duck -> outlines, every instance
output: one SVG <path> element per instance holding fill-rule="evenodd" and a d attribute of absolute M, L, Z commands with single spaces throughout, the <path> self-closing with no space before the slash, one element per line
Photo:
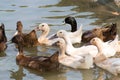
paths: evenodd
<path fill-rule="evenodd" d="M 68 37 L 69 37 L 72 44 L 81 43 L 82 31 L 82 24 L 79 29 L 74 32 L 69 32 L 64 30 L 68 35 Z M 57 31 L 59 32 L 63 30 L 61 30 Z"/>
<path fill-rule="evenodd" d="M 6 50 L 7 46 L 6 41 L 7 43 L 7 38 L 5 34 L 5 27 L 3 23 L 1 23 L 0 28 L 0 52 L 4 52 Z"/>
<path fill-rule="evenodd" d="M 82 31 L 82 24 L 79 29 L 77 31 L 73 32 L 69 32 L 65 30 L 61 30 L 57 31 L 58 33 L 61 32 L 65 32 L 68 36 L 70 40 L 71 43 L 74 44 L 80 44 L 81 43 Z M 54 34 L 54 35 L 50 37 L 55 38 L 60 37 L 55 35 L 57 34 Z"/>
<path fill-rule="evenodd" d="M 98 51 L 98 53 L 94 59 L 94 63 L 99 67 L 107 71 L 116 76 L 120 73 L 120 58 L 111 57 L 111 58 L 106 57 L 105 54 L 106 53 L 104 48 L 101 48 L 101 45 L 97 44 L 97 40 L 98 39 L 94 38 L 90 41 L 91 43 L 91 44 L 95 45 L 97 47 Z M 107 52 L 111 53 L 111 51 L 114 52 L 114 48 L 111 48 L 111 50 L 107 50 L 106 48 Z"/>
<path fill-rule="evenodd" d="M 105 26 L 101 27 L 98 27 L 91 30 L 85 31 L 82 36 L 82 42 L 87 43 L 88 41 L 89 43 L 91 39 L 95 37 L 99 37 L 101 39 L 105 42 L 110 40 L 114 40 L 115 37 L 117 33 L 117 24 L 115 23 L 113 23 L 109 25 L 104 27 Z"/>
<path fill-rule="evenodd" d="M 93 45 L 84 45 L 80 47 L 74 47 L 70 41 L 70 39 L 67 34 L 64 30 L 60 30 L 62 31 L 58 31 L 56 34 L 56 36 L 60 37 L 58 38 L 63 38 L 66 42 L 66 46 L 67 44 L 66 49 L 66 53 L 67 53 L 71 55 L 79 55 L 90 54 L 93 58 L 97 55 L 98 51 L 97 47 Z M 109 48 L 114 48 L 115 49 L 113 53 L 111 52 L 112 53 L 108 53 L 104 54 L 107 56 L 105 57 L 111 57 L 112 56 L 117 52 L 119 52 L 120 48 L 119 50 L 118 37 L 117 35 L 116 38 L 114 40 L 106 42 L 103 42 L 99 37 L 98 40 L 99 38 L 98 44 L 102 45 L 107 48 L 109 46 L 111 47 Z"/>
<path fill-rule="evenodd" d="M 111 40 L 113 40 L 115 37 L 117 33 L 117 24 L 115 23 L 111 23 L 113 24 L 108 24 L 110 25 L 106 26 L 95 28 L 91 30 L 84 31 L 82 34 L 82 42 L 85 43 L 89 43 L 92 38 L 97 37 L 101 38 L 104 42 Z M 67 16 L 64 20 L 64 21 L 66 24 L 70 24 L 71 26 L 71 32 L 73 32 L 77 31 L 77 22 L 75 18 L 71 16 Z"/>
<path fill-rule="evenodd" d="M 89 54 L 93 57 L 95 57 L 97 53 L 97 49 L 96 46 L 92 45 L 86 45 L 79 47 L 75 48 L 77 47 L 74 47 L 70 40 L 71 39 L 67 36 L 69 36 L 65 30 L 60 30 L 56 33 L 55 37 L 56 36 L 59 38 L 63 38 L 65 40 L 66 44 L 66 53 L 73 56 L 76 55 L 80 56 L 78 55 L 82 56 L 81 55 Z"/>
<path fill-rule="evenodd" d="M 36 27 L 37 32 L 38 31 L 42 31 L 42 32 L 39 38 L 38 39 L 39 45 L 43 45 L 50 46 L 55 42 L 56 42 L 58 38 L 57 37 L 55 38 L 54 35 L 55 34 L 53 34 L 49 36 L 48 35 L 50 31 L 50 28 L 48 24 L 46 23 L 41 23 L 41 25 L 40 23 L 38 27 Z M 52 38 L 53 36 L 54 38 Z"/>
<path fill-rule="evenodd" d="M 92 68 L 93 64 L 93 59 L 90 55 L 78 56 L 73 55 L 75 56 L 73 56 L 66 53 L 66 43 L 64 39 L 60 38 L 59 37 L 58 41 L 53 44 L 54 45 L 58 46 L 59 48 L 59 54 L 58 59 L 59 63 L 65 66 L 75 69 L 88 69 Z"/>
<path fill-rule="evenodd" d="M 117 53 L 118 47 L 118 41 L 119 39 L 117 34 L 115 38 L 113 41 L 107 42 L 106 43 L 101 40 L 100 38 L 96 37 L 91 40 L 90 43 L 96 46 L 98 50 L 99 53 L 101 50 L 101 54 L 102 52 L 106 58 L 112 57 Z M 98 49 L 98 48 L 99 48 L 100 49 Z M 97 55 L 96 54 L 96 56 L 97 56 Z"/>
<path fill-rule="evenodd" d="M 22 37 L 20 35 L 19 37 L 18 52 L 18 54 L 16 56 L 16 63 L 21 66 L 30 68 L 36 70 L 41 71 L 39 72 L 50 71 L 57 69 L 58 69 L 59 65 L 58 60 L 58 54 L 59 54 L 57 50 L 54 54 L 53 52 L 53 55 L 49 56 L 26 56 L 23 51 L 23 45 L 19 42 L 22 41 Z"/>
<path fill-rule="evenodd" d="M 19 35 L 20 36 L 23 38 L 23 42 L 20 43 L 25 47 L 33 47 L 38 45 L 38 40 L 36 32 L 36 30 L 34 29 L 28 33 L 24 33 L 22 32 L 23 26 L 21 21 L 17 21 L 16 27 L 17 26 L 16 30 L 17 30 L 11 40 L 10 40 L 12 43 L 19 42 L 18 40 L 20 39 L 17 39 Z M 16 45 L 17 47 L 17 44 Z"/>
<path fill-rule="evenodd" d="M 7 39 L 5 31 L 5 26 L 2 22 L 1 25 L 1 27 L 0 25 L 2 32 L 3 35 L 0 41 L 3 40 L 1 41 L 7 42 Z"/>

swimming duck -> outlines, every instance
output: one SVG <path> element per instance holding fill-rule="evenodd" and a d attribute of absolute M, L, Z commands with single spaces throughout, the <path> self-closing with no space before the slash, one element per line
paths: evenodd
<path fill-rule="evenodd" d="M 35 29 L 28 33 L 24 33 L 22 32 L 23 26 L 21 21 L 19 21 L 17 22 L 17 26 L 16 30 L 17 30 L 15 34 L 14 35 L 11 40 L 13 43 L 18 42 L 19 39 L 17 39 L 19 35 L 20 36 L 23 38 L 23 42 L 21 44 L 25 47 L 32 47 L 38 45 L 38 39 L 36 34 L 36 30 Z"/>
<path fill-rule="evenodd" d="M 5 34 L 5 28 L 4 30 L 5 27 L 3 23 L 1 23 L 0 28 L 0 52 L 6 51 L 4 50 L 7 48 L 6 41 L 7 43 L 7 38 Z"/>
<path fill-rule="evenodd" d="M 91 39 L 95 37 L 99 37 L 101 39 L 105 42 L 111 40 L 113 40 L 115 37 L 117 33 L 117 28 L 116 23 L 103 27 L 99 28 L 95 28 L 91 30 L 85 31 L 82 36 L 82 42 L 86 42 L 85 43 L 90 41 Z"/>
<path fill-rule="evenodd" d="M 63 30 L 59 31 L 58 31 L 56 35 L 57 36 L 64 39 L 66 42 L 66 46 L 67 44 L 66 49 L 66 53 L 67 53 L 71 55 L 80 55 L 89 54 L 93 57 L 95 57 L 97 55 L 98 51 L 97 47 L 93 45 L 84 45 L 80 47 L 75 48 L 70 41 L 69 37 L 68 37 L 66 32 Z M 113 41 L 103 42 L 101 39 L 97 38 L 99 39 L 98 44 L 100 44 L 105 47 L 108 48 L 106 47 L 110 46 L 110 48 L 114 48 L 116 50 L 112 53 L 107 53 L 105 54 L 107 58 L 108 57 L 113 56 L 115 53 L 120 51 L 119 48 L 118 42 L 118 38 L 116 35 L 116 37 Z"/>
<path fill-rule="evenodd" d="M 50 28 L 47 23 L 42 23 L 38 25 L 40 26 L 35 29 L 38 31 L 42 31 L 42 32 L 39 38 L 38 39 L 39 44 L 42 45 L 50 46 L 55 42 L 56 42 L 58 38 L 54 38 L 53 40 L 52 36 L 55 34 L 53 34 L 49 36 L 48 36 L 50 29 Z"/>
<path fill-rule="evenodd" d="M 96 37 L 91 40 L 90 43 L 94 45 L 98 48 L 99 48 L 98 51 L 99 52 L 101 53 L 104 54 L 104 55 L 106 58 L 111 57 L 115 55 L 118 49 L 118 35 L 116 35 L 116 37 L 113 41 L 107 42 L 106 43 L 101 40 L 100 38 Z M 100 51 L 101 51 L 102 52 L 100 52 Z"/>
<path fill-rule="evenodd" d="M 45 71 L 49 71 L 57 69 L 59 65 L 58 60 L 58 54 L 60 53 L 56 52 L 53 54 L 53 55 L 49 57 L 45 56 L 35 56 L 33 57 L 24 55 L 23 51 L 23 47 L 20 43 L 19 41 L 18 47 L 18 51 L 19 51 L 16 57 L 16 60 L 17 64 L 22 66 L 37 70 L 42 72 Z M 22 37 L 21 36 L 19 37 L 20 41 L 22 41 Z"/>
<path fill-rule="evenodd" d="M 93 65 L 93 57 L 92 59 L 91 55 L 77 56 L 74 55 L 74 56 L 64 53 L 66 52 L 66 45 L 65 40 L 61 38 L 62 39 L 60 39 L 52 45 L 57 45 L 59 48 L 59 54 L 58 59 L 60 64 L 61 62 L 61 64 L 66 66 L 69 67 L 77 69 L 90 69 Z"/>
<path fill-rule="evenodd" d="M 106 42 L 106 41 L 113 40 L 115 37 L 117 33 L 117 25 L 118 24 L 115 23 L 111 24 L 107 26 L 104 27 L 104 26 L 100 28 L 94 28 L 94 29 L 83 32 L 82 37 L 82 42 L 86 43 L 89 42 L 92 38 L 97 37 L 101 38 L 102 40 Z M 65 18 L 64 22 L 71 25 L 71 32 L 75 32 L 77 29 L 77 23 L 74 17 L 69 16 Z"/>
<path fill-rule="evenodd" d="M 97 47 L 98 51 L 98 53 L 94 59 L 95 64 L 99 67 L 110 72 L 111 73 L 117 76 L 120 72 L 120 58 L 107 58 L 105 54 L 107 53 L 105 52 L 109 53 L 113 52 L 114 54 L 114 48 L 108 49 L 110 50 L 106 49 L 107 50 L 106 52 L 104 48 L 101 48 L 101 45 L 97 44 L 98 40 L 97 42 L 98 39 L 94 38 L 90 41 L 91 43 L 91 44 L 95 45 Z M 108 48 L 109 48 L 109 47 L 108 46 Z"/>
<path fill-rule="evenodd" d="M 62 38 L 66 41 L 66 53 L 73 56 L 74 55 L 78 55 L 82 56 L 80 55 L 90 54 L 94 57 L 95 57 L 97 53 L 97 49 L 96 46 L 92 45 L 84 46 L 76 48 L 73 46 L 71 42 L 69 37 L 68 36 L 67 32 L 64 30 L 59 30 L 56 34 L 57 37 Z"/>
<path fill-rule="evenodd" d="M 61 32 L 65 32 L 69 38 L 71 43 L 73 44 L 77 43 L 81 43 L 82 30 L 82 26 L 80 26 L 80 27 L 77 31 L 73 32 L 68 32 L 64 30 L 59 30 L 58 33 Z M 56 36 L 56 35 L 57 34 L 53 35 L 53 37 Z"/>
<path fill-rule="evenodd" d="M 1 40 L 5 42 L 7 42 L 7 38 L 5 32 L 5 27 L 3 23 L 2 22 L 0 27 L 2 31 L 2 39 L 1 37 L 0 42 Z"/>

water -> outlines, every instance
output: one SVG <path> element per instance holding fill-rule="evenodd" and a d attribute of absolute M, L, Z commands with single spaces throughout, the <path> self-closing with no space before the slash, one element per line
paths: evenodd
<path fill-rule="evenodd" d="M 120 16 L 117 16 L 110 13 L 113 11 L 120 11 L 120 8 L 115 5 L 113 1 L 114 0 L 99 0 L 96 2 L 93 1 L 97 1 L 97 0 L 48 0 L 19 0 L 21 1 L 15 0 L 1 0 L 0 3 L 0 22 L 4 23 L 5 25 L 6 33 L 8 40 L 10 40 L 15 32 L 16 28 L 16 23 L 18 20 L 22 21 L 22 22 L 24 26 L 24 32 L 28 32 L 35 28 L 39 23 L 45 22 L 49 24 L 51 29 L 51 30 L 50 34 L 54 33 L 60 29 L 70 30 L 70 26 L 68 25 L 62 25 L 62 22 L 66 16 L 70 15 L 75 17 L 77 21 L 78 25 L 78 28 L 82 23 L 84 25 L 83 30 L 89 30 L 95 27 L 100 27 L 105 24 L 108 23 L 114 23 L 116 22 L 118 26 L 118 34 L 120 34 Z M 18 52 L 14 45 L 15 44 L 9 44 L 7 50 L 3 53 L 0 54 L 0 79 L 3 80 L 97 80 L 101 77 L 105 78 L 102 80 L 120 80 L 119 76 L 116 77 L 107 72 L 102 70 L 98 68 L 96 68 L 88 70 L 76 70 L 69 68 L 64 68 L 59 71 L 57 71 L 41 73 L 37 71 L 22 67 L 17 65 L 15 60 L 17 52 Z M 42 46 L 37 46 L 39 47 L 31 48 L 25 48 L 23 52 L 27 55 L 35 56 L 36 55 L 50 55 L 52 54 L 57 50 L 54 48 Z M 37 35 L 39 36 L 40 34 L 38 31 Z"/>

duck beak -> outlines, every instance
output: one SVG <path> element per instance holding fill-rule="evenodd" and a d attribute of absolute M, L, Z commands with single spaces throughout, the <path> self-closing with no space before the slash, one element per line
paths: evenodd
<path fill-rule="evenodd" d="M 36 26 L 35 31 L 40 31 L 41 30 L 38 26 L 37 28 Z"/>
<path fill-rule="evenodd" d="M 57 34 L 53 34 L 49 39 L 50 40 L 57 38 L 58 38 Z"/>
<path fill-rule="evenodd" d="M 53 45 L 51 46 L 57 46 L 57 42 L 55 42 L 51 44 Z"/>
<path fill-rule="evenodd" d="M 62 21 L 62 25 L 65 25 L 66 24 L 65 21 Z"/>

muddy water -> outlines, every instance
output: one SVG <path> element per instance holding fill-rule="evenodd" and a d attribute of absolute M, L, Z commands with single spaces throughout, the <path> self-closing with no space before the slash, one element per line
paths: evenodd
<path fill-rule="evenodd" d="M 118 33 L 120 34 L 119 28 L 120 24 L 120 16 L 118 15 L 114 15 L 110 12 L 115 11 L 120 11 L 120 8 L 116 6 L 113 0 L 64 0 L 19 0 L 21 1 L 15 0 L 1 0 L 0 3 L 0 22 L 4 23 L 5 25 L 6 33 L 8 40 L 10 40 L 15 32 L 16 28 L 16 23 L 18 20 L 22 21 L 22 22 L 24 26 L 24 32 L 28 32 L 35 28 L 39 23 L 45 22 L 49 24 L 51 29 L 51 30 L 50 34 L 54 33 L 58 30 L 61 29 L 70 30 L 70 26 L 68 25 L 62 25 L 62 22 L 66 16 L 70 15 L 75 17 L 77 21 L 78 25 L 83 24 L 83 30 L 89 30 L 95 27 L 100 27 L 105 24 L 108 23 L 117 23 L 118 27 Z M 119 76 L 116 77 L 107 72 L 96 67 L 92 69 L 88 70 L 76 70 L 69 68 L 65 67 L 58 71 L 49 72 L 41 73 L 37 71 L 22 67 L 17 65 L 15 59 L 17 52 L 18 52 L 14 45 L 15 44 L 9 44 L 7 49 L 5 52 L 0 54 L 0 79 L 3 80 L 99 80 L 97 79 L 106 80 L 120 80 Z M 24 50 L 24 54 L 33 56 L 40 55 L 45 55 L 47 56 L 53 54 L 57 49 L 52 47 L 38 46 L 39 47 L 29 48 L 25 48 Z M 40 34 L 38 31 L 37 35 L 39 36 Z"/>

